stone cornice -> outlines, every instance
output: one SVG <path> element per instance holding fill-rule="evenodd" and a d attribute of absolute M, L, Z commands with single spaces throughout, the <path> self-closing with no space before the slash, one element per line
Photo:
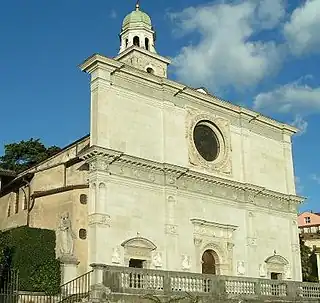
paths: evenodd
<path fill-rule="evenodd" d="M 298 131 L 298 129 L 292 126 L 272 119 L 252 110 L 241 107 L 212 95 L 202 93 L 192 88 L 169 79 L 164 78 L 149 74 L 131 66 L 110 58 L 97 54 L 95 54 L 84 61 L 80 66 L 81 70 L 85 72 L 90 73 L 100 67 L 105 69 L 116 70 L 120 73 L 123 73 L 147 81 L 155 83 L 162 86 L 164 90 L 166 89 L 176 90 L 177 94 L 176 96 L 183 95 L 194 98 L 196 100 L 203 101 L 215 105 L 244 117 L 249 121 L 254 121 L 277 129 L 281 131 L 285 134 L 292 135 Z"/>
<path fill-rule="evenodd" d="M 112 59 L 119 61 L 124 57 L 130 53 L 135 51 L 151 57 L 161 61 L 164 63 L 169 64 L 172 62 L 170 60 L 162 56 L 155 53 L 153 53 L 142 48 L 137 47 L 133 45 L 125 50 L 117 56 Z"/>
<path fill-rule="evenodd" d="M 207 221 L 202 219 L 192 218 L 194 219 L 190 219 L 191 223 L 195 225 L 202 226 L 215 227 L 221 229 L 229 230 L 234 231 L 239 227 L 235 225 L 226 224 L 216 223 L 218 222 Z"/>
<path fill-rule="evenodd" d="M 260 207 L 281 211 L 296 213 L 296 208 L 299 203 L 303 202 L 304 198 L 294 195 L 285 194 L 247 183 L 243 183 L 236 181 L 206 174 L 194 171 L 190 169 L 166 163 L 162 163 L 127 155 L 123 153 L 108 149 L 92 146 L 79 156 L 90 164 L 90 173 L 97 171 L 104 171 L 110 174 L 137 180 L 141 182 L 152 183 L 156 185 L 169 186 L 182 190 L 230 200 L 240 203 L 245 203 Z"/>

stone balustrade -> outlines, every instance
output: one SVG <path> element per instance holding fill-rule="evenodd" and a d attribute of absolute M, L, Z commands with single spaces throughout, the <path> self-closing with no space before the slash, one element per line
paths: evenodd
<path fill-rule="evenodd" d="M 104 285 L 110 289 L 112 293 L 121 294 L 137 294 L 146 295 L 146 294 L 171 296 L 188 293 L 197 296 L 210 296 L 229 299 L 241 297 L 249 299 L 272 298 L 280 298 L 285 301 L 296 300 L 307 302 L 320 299 L 320 283 L 310 283 L 250 278 L 239 277 L 219 276 L 182 272 L 175 272 L 110 266 L 106 266 L 104 273 Z"/>

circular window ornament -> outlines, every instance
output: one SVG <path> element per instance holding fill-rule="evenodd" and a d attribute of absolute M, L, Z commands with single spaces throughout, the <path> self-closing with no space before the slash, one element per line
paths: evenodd
<path fill-rule="evenodd" d="M 193 138 L 196 149 L 203 159 L 209 162 L 212 162 L 218 158 L 220 150 L 220 145 L 219 140 L 210 122 L 206 121 L 202 121 L 204 122 L 199 122 L 195 127 L 193 133 Z"/>
<path fill-rule="evenodd" d="M 205 112 L 200 111 L 188 106 L 187 110 L 186 125 L 186 137 L 188 141 L 188 153 L 189 163 L 194 166 L 204 168 L 211 171 L 230 175 L 232 173 L 231 158 L 230 133 L 230 122 L 224 118 Z"/>

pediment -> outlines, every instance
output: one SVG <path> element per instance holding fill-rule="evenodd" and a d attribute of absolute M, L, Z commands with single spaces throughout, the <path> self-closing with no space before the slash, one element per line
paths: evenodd
<path fill-rule="evenodd" d="M 144 249 L 152 251 L 156 249 L 157 248 L 155 244 L 151 241 L 145 238 L 141 237 L 135 237 L 125 241 L 121 244 L 124 248 L 127 248 L 131 247 L 137 248 Z"/>
<path fill-rule="evenodd" d="M 212 227 L 218 229 L 235 231 L 238 227 L 239 226 L 234 225 L 218 223 L 218 222 L 209 221 L 202 219 L 197 219 L 196 218 L 189 220 L 196 226 L 201 226 Z"/>
<path fill-rule="evenodd" d="M 287 265 L 290 263 L 285 259 L 285 258 L 279 255 L 275 255 L 270 257 L 269 257 L 264 261 L 268 264 Z"/>
<path fill-rule="evenodd" d="M 225 239 L 231 239 L 233 236 L 234 231 L 238 228 L 237 226 L 228 224 L 225 224 L 209 221 L 202 219 L 191 219 L 191 222 L 194 226 L 194 235 L 197 236 L 211 237 Z"/>

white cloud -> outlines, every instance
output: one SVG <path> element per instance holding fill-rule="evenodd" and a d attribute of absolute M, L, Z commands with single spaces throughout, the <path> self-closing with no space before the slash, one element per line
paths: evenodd
<path fill-rule="evenodd" d="M 263 28 L 272 28 L 278 25 L 279 21 L 284 17 L 286 12 L 285 10 L 284 1 L 282 0 L 270 0 L 266 1 L 260 1 L 260 3 L 257 9 L 258 19 L 261 24 L 262 24 Z"/>
<path fill-rule="evenodd" d="M 313 174 L 309 177 L 311 177 L 311 179 L 320 185 L 320 178 L 317 174 Z"/>
<path fill-rule="evenodd" d="M 320 0 L 307 0 L 303 5 L 295 9 L 292 14 L 289 21 L 285 24 L 284 29 L 284 34 L 287 40 L 292 53 L 298 56 L 308 53 L 320 52 L 320 37 L 319 33 L 320 27 Z"/>
<path fill-rule="evenodd" d="M 295 82 L 291 83 L 281 86 L 276 89 L 272 91 L 266 92 L 261 93 L 256 96 L 254 100 L 254 108 L 258 110 L 266 110 L 271 112 L 292 113 L 303 113 L 305 114 L 313 112 L 320 112 L 320 87 L 313 88 L 303 83 L 309 77 L 304 77 Z"/>
<path fill-rule="evenodd" d="M 290 124 L 298 128 L 301 131 L 296 135 L 302 135 L 306 133 L 308 125 L 308 122 L 306 120 L 305 121 L 301 115 L 297 114 L 295 117 L 294 122 L 293 120 Z"/>
<path fill-rule="evenodd" d="M 269 29 L 275 27 L 283 17 L 285 13 L 284 5 L 282 0 L 246 0 L 230 4 L 226 3 L 210 4 L 205 6 L 189 7 L 178 13 L 170 14 L 171 18 L 178 28 L 174 31 L 183 36 L 190 34 L 197 34 L 200 39 L 198 43 L 183 47 L 173 60 L 176 74 L 179 80 L 195 86 L 205 85 L 215 91 L 222 87 L 232 86 L 238 89 L 248 88 L 258 83 L 267 75 L 275 71 L 279 66 L 281 61 L 279 49 L 273 40 L 266 42 L 253 39 L 255 35 L 263 29 Z"/>

